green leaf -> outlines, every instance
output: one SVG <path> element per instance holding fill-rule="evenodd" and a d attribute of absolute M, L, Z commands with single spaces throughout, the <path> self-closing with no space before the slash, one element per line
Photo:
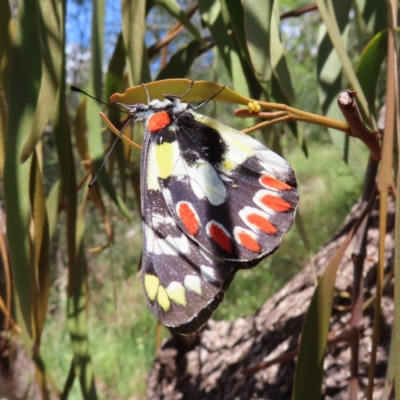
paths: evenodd
<path fill-rule="evenodd" d="M 269 81 L 271 74 L 270 46 L 271 32 L 271 20 L 274 1 L 272 0 L 245 0 L 243 4 L 244 12 L 245 36 L 246 34 L 247 45 L 250 56 L 250 60 L 257 77 L 261 82 L 265 82 Z"/>
<path fill-rule="evenodd" d="M 379 75 L 383 61 L 386 59 L 387 51 L 387 42 L 388 38 L 387 33 L 387 29 L 375 35 L 369 42 L 363 50 L 356 68 L 356 74 L 361 86 L 362 86 L 368 103 L 369 108 L 373 113 L 375 110 L 376 92 Z M 400 28 L 397 28 L 398 33 L 400 33 Z"/>
<path fill-rule="evenodd" d="M 324 24 L 321 24 L 319 33 L 318 70 L 318 82 L 319 86 L 318 90 L 319 100 L 325 115 L 331 118 L 342 120 L 344 119 L 337 104 L 337 97 L 342 89 L 341 85 L 343 68 L 342 63 L 335 48 L 332 44 L 331 37 Z M 365 148 L 365 145 L 357 139 L 350 137 L 332 129 L 328 129 L 331 139 L 335 146 L 339 149 L 340 153 L 352 172 L 359 180 L 363 180 L 365 167 L 368 157 L 368 153 Z M 336 43 L 341 43 L 339 47 L 345 47 L 347 42 L 349 23 L 348 19 L 351 3 L 344 3 L 340 0 L 334 0 L 333 5 L 335 9 L 335 15 L 339 24 L 338 28 L 332 21 L 328 22 L 335 27 L 333 35 L 337 35 L 336 31 L 340 29 L 342 36 L 336 39 Z"/>
<path fill-rule="evenodd" d="M 30 197 L 34 228 L 34 236 L 32 241 L 34 253 L 34 261 L 31 265 L 31 284 L 32 306 L 32 311 L 35 328 L 34 334 L 36 343 L 39 348 L 40 339 L 46 319 L 48 302 L 50 289 L 50 245 L 49 226 L 46 207 L 46 198 L 41 166 L 39 164 L 39 157 L 37 148 L 33 154 L 33 158 L 30 182 Z"/>
<path fill-rule="evenodd" d="M 30 130 L 34 119 L 39 91 L 41 75 L 41 68 L 40 57 L 32 57 L 32 54 L 40 54 L 39 26 L 37 4 L 29 0 L 19 2 L 17 30 L 10 81 L 11 90 L 10 94 L 9 115 L 4 176 L 4 194 L 7 217 L 7 234 L 14 280 L 23 318 L 30 337 L 32 335 L 30 287 L 30 266 L 29 233 L 28 229 L 30 208 L 29 195 L 30 161 L 23 164 L 19 162 L 23 145 Z"/>
<path fill-rule="evenodd" d="M 314 293 L 304 321 L 296 366 L 292 398 L 293 400 L 314 399 L 320 399 L 322 386 L 323 366 L 325 354 L 327 338 L 333 302 L 333 296 L 335 288 L 336 275 L 342 259 L 353 235 L 348 235 L 345 240 L 329 262 L 324 272 L 321 277 Z"/>
<path fill-rule="evenodd" d="M 198 3 L 203 20 L 209 29 L 217 46 L 218 50 L 232 80 L 234 89 L 244 96 L 250 96 L 250 91 L 248 83 L 242 67 L 242 61 L 234 42 L 229 35 L 222 14 L 221 3 L 217 0 L 203 0 Z"/>
<path fill-rule="evenodd" d="M 102 164 L 104 157 L 104 147 L 101 132 L 102 132 L 101 119 L 98 117 L 101 110 L 101 105 L 94 101 L 88 101 L 86 108 L 86 119 L 89 132 L 88 141 L 88 145 L 95 172 L 101 170 L 98 178 L 100 183 L 125 217 L 131 219 L 129 211 L 122 199 L 116 192 L 109 176 L 104 168 L 100 170 Z M 102 84 L 102 63 L 103 55 L 102 51 L 103 45 L 104 18 L 105 6 L 105 1 L 103 0 L 95 3 L 93 10 L 92 48 L 91 76 L 90 87 L 89 91 L 95 94 L 95 97 L 102 98 L 101 94 Z M 83 138 L 84 133 L 82 132 L 80 134 Z"/>
<path fill-rule="evenodd" d="M 85 214 L 86 201 L 89 190 L 85 184 L 85 191 L 83 199 L 80 205 L 77 217 L 76 237 L 77 249 L 76 267 L 74 273 L 73 285 L 70 287 L 71 291 L 68 300 L 68 329 L 70 334 L 74 358 L 74 370 L 75 374 L 79 379 L 83 398 L 89 400 L 95 400 L 97 397 L 94 379 L 93 366 L 90 353 L 89 345 L 87 315 L 88 311 L 87 274 L 87 267 L 84 250 Z"/>
<path fill-rule="evenodd" d="M 10 5 L 8 0 L 0 0 L 0 21 L 0 94 L 1 98 L 0 105 L 0 175 L 3 176 L 4 167 L 6 134 L 7 129 L 9 92 L 11 86 L 5 83 L 10 82 L 10 76 L 12 63 L 11 59 L 15 38 L 15 27 L 11 12 Z"/>
<path fill-rule="evenodd" d="M 201 46 L 199 42 L 195 40 L 186 45 L 181 47 L 170 59 L 165 67 L 161 70 L 156 79 L 157 80 L 172 78 L 176 78 L 183 77 L 187 75 L 192 65 L 199 53 Z"/>
<path fill-rule="evenodd" d="M 46 199 L 46 207 L 48 215 L 49 227 L 49 239 L 51 240 L 53 237 L 57 222 L 59 213 L 61 189 L 61 181 L 57 180 L 53 185 Z"/>
<path fill-rule="evenodd" d="M 146 12 L 146 0 L 122 0 L 122 33 L 127 56 L 128 80 L 130 86 L 143 82 L 147 82 L 151 81 L 150 72 L 147 59 L 147 51 L 145 46 L 144 39 L 146 28 L 145 14 Z"/>
<path fill-rule="evenodd" d="M 275 101 L 278 103 L 290 104 L 289 100 L 286 95 L 282 90 L 282 88 L 275 75 L 272 75 L 271 84 L 271 94 Z M 298 130 L 298 126 L 296 121 L 290 121 L 286 123 L 292 133 L 297 140 L 300 147 L 303 151 L 306 157 L 308 156 L 308 152 L 307 145 L 305 138 L 300 134 Z"/>
<path fill-rule="evenodd" d="M 346 74 L 352 87 L 357 93 L 357 100 L 362 111 L 369 122 L 375 126 L 375 122 L 368 108 L 368 105 L 363 90 L 358 81 L 346 48 L 349 28 L 349 14 L 351 2 L 344 3 L 340 0 L 332 0 L 328 2 L 330 8 L 328 11 L 324 0 L 316 0 L 319 10 L 325 26 L 321 25 L 320 36 L 320 49 L 318 55 L 319 71 L 321 71 L 320 61 L 327 61 L 320 58 L 321 45 L 325 44 L 326 47 L 323 52 L 323 58 L 328 56 L 333 58 L 337 57 L 340 61 L 340 67 Z M 336 71 L 328 77 L 331 79 L 325 83 L 333 82 L 332 78 L 336 78 L 338 72 Z M 332 42 L 335 52 L 329 49 L 329 45 L 330 41 Z M 329 75 L 329 69 L 324 70 L 324 75 Z M 325 68 L 327 65 L 323 62 L 321 67 Z M 329 34 L 329 42 L 327 38 Z"/>
<path fill-rule="evenodd" d="M 248 51 L 245 33 L 244 14 L 242 0 L 222 0 L 222 5 L 229 15 L 230 23 L 234 33 L 234 37 L 235 37 L 241 52 L 241 57 L 248 60 L 251 57 Z"/>
<path fill-rule="evenodd" d="M 383 30 L 387 27 L 387 1 L 367 0 L 355 0 L 355 4 L 356 16 L 363 32 L 367 31 L 372 36 Z"/>
<path fill-rule="evenodd" d="M 180 6 L 178 2 L 174 0 L 155 0 L 155 4 L 157 4 L 164 8 L 169 14 L 178 20 L 181 24 L 185 26 L 187 30 L 191 33 L 198 43 L 205 46 L 205 41 L 198 30 L 195 25 L 193 25 L 191 21 L 188 17 L 185 12 Z"/>
<path fill-rule="evenodd" d="M 38 106 L 36 110 L 34 122 L 24 145 L 21 156 L 21 162 L 25 162 L 28 157 L 32 154 L 36 145 L 41 138 L 50 118 L 60 84 L 61 72 L 61 58 L 59 55 L 62 50 L 59 24 L 60 2 L 55 2 L 51 0 L 44 0 L 38 3 L 40 5 L 39 12 L 41 47 L 42 71 L 41 83 L 38 102 Z"/>
<path fill-rule="evenodd" d="M 283 93 L 288 100 L 287 104 L 293 103 L 295 100 L 295 95 L 294 90 L 292 85 L 290 73 L 288 68 L 285 56 L 285 50 L 280 38 L 279 26 L 280 22 L 279 12 L 277 3 L 275 3 L 274 11 L 272 15 L 271 22 L 270 32 L 271 42 L 271 65 L 273 73 L 279 84 Z"/>

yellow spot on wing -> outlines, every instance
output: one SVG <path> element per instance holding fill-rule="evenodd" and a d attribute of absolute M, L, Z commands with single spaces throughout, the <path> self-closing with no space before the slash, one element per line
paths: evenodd
<path fill-rule="evenodd" d="M 164 143 L 155 146 L 155 156 L 158 176 L 163 179 L 168 178 L 172 173 L 173 168 L 175 160 L 177 156 L 176 151 L 177 153 L 177 144 L 173 142 L 173 143 L 164 142 Z"/>
<path fill-rule="evenodd" d="M 235 139 L 232 138 L 230 139 L 231 145 L 235 146 L 241 150 L 246 154 L 249 156 L 253 156 L 254 154 L 252 150 L 247 146 Z"/>
<path fill-rule="evenodd" d="M 159 285 L 159 279 L 156 275 L 145 274 L 144 280 L 144 284 L 146 292 L 150 300 L 154 301 L 157 294 L 158 289 Z"/>
<path fill-rule="evenodd" d="M 170 283 L 166 289 L 169 298 L 177 304 L 179 305 L 186 306 L 186 299 L 185 290 L 182 284 L 178 282 L 175 281 Z"/>
<path fill-rule="evenodd" d="M 158 289 L 158 294 L 157 299 L 160 306 L 164 311 L 168 311 L 170 308 L 170 301 L 168 297 L 167 293 L 163 286 L 160 285 Z"/>
<path fill-rule="evenodd" d="M 225 159 L 223 163 L 223 168 L 228 171 L 229 171 L 233 170 L 236 166 L 236 164 L 231 161 L 227 159 Z"/>

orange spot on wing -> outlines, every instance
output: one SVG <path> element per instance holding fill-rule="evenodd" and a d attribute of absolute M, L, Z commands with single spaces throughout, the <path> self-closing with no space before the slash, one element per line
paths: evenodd
<path fill-rule="evenodd" d="M 232 250 L 230 237 L 224 232 L 224 230 L 215 224 L 211 223 L 209 229 L 209 233 L 210 237 L 214 240 L 214 242 L 224 250 L 228 252 L 231 252 Z"/>
<path fill-rule="evenodd" d="M 187 203 L 182 202 L 179 206 L 178 209 L 178 214 L 189 234 L 194 235 L 198 232 L 199 228 L 199 219 L 197 215 L 191 206 Z"/>
<path fill-rule="evenodd" d="M 263 175 L 260 179 L 261 184 L 267 187 L 274 189 L 283 191 L 286 190 L 290 190 L 292 186 L 287 185 L 287 184 L 268 175 Z"/>
<path fill-rule="evenodd" d="M 288 210 L 292 207 L 289 203 L 282 199 L 276 196 L 270 195 L 265 195 L 261 198 L 261 202 L 266 206 L 275 211 L 279 212 L 283 212 Z"/>
<path fill-rule="evenodd" d="M 240 232 L 238 235 L 238 237 L 240 241 L 241 244 L 248 249 L 254 252 L 260 252 L 260 247 L 257 241 L 250 235 L 245 232 Z"/>
<path fill-rule="evenodd" d="M 267 219 L 259 214 L 254 213 L 248 215 L 247 219 L 250 223 L 254 225 L 264 232 L 268 234 L 274 234 L 277 232 L 277 228 Z"/>
<path fill-rule="evenodd" d="M 155 132 L 169 125 L 170 123 L 170 118 L 167 112 L 165 111 L 161 111 L 150 116 L 147 123 L 147 126 L 150 133 Z"/>

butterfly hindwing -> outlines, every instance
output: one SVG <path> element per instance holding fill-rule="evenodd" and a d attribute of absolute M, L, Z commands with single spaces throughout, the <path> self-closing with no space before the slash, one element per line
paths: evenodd
<path fill-rule="evenodd" d="M 152 150 L 160 188 L 171 215 L 182 230 L 211 254 L 233 262 L 254 262 L 273 252 L 279 245 L 282 237 L 289 229 L 293 222 L 298 198 L 294 173 L 286 161 L 249 136 L 228 127 L 208 117 L 190 111 L 176 117 L 169 126 L 158 133 Z M 250 264 L 243 264 L 244 268 Z"/>
<path fill-rule="evenodd" d="M 142 165 L 142 207 L 144 220 L 143 227 L 145 237 L 143 260 L 143 284 L 149 306 L 157 317 L 163 324 L 180 333 L 186 333 L 194 331 L 202 326 L 222 300 L 226 290 L 234 276 L 234 268 L 230 266 L 205 251 L 184 232 L 179 227 L 170 213 L 158 182 L 155 166 L 154 149 L 155 143 L 148 139 L 144 145 Z"/>

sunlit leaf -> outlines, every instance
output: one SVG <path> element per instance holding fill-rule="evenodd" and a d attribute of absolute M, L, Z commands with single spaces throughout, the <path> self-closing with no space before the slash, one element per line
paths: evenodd
<path fill-rule="evenodd" d="M 185 26 L 190 33 L 191 33 L 198 43 L 205 44 L 205 42 L 203 38 L 198 30 L 195 25 L 193 25 L 191 21 L 186 14 L 184 10 L 180 7 L 179 3 L 175 0 L 155 0 L 155 3 L 161 6 L 172 16 L 178 20 L 181 24 Z"/>
<path fill-rule="evenodd" d="M 74 274 L 73 286 L 71 288 L 72 294 L 68 299 L 68 329 L 70 334 L 74 358 L 74 367 L 75 375 L 79 378 L 82 394 L 84 399 L 92 400 L 97 399 L 94 377 L 93 366 L 90 354 L 88 332 L 88 303 L 89 297 L 87 291 L 87 268 L 84 250 L 85 214 L 86 201 L 88 194 L 88 188 L 86 183 L 84 196 L 79 207 L 77 218 L 76 234 L 77 248 L 76 268 Z"/>
<path fill-rule="evenodd" d="M 151 99 L 155 99 L 164 100 L 164 94 L 173 94 L 180 95 L 186 92 L 189 88 L 192 81 L 185 79 L 170 79 L 161 81 L 153 82 L 145 85 L 148 91 Z M 217 93 L 223 87 L 222 85 L 206 81 L 195 81 L 191 89 L 181 100 L 185 102 L 196 101 L 201 101 L 211 97 Z M 143 103 L 147 104 L 147 96 L 142 86 L 129 87 L 124 94 L 113 94 L 109 100 L 113 103 L 119 103 L 128 104 Z M 226 87 L 220 94 L 212 100 L 247 105 L 251 99 L 241 95 Z"/>
<path fill-rule="evenodd" d="M 61 3 L 50 0 L 44 0 L 39 2 L 40 8 L 39 21 L 41 45 L 42 71 L 41 83 L 37 107 L 33 124 L 25 143 L 21 155 L 21 162 L 24 162 L 31 154 L 44 132 L 45 128 L 49 121 L 59 87 L 61 75 L 61 58 L 59 55 L 62 50 L 60 33 L 59 16 Z"/>
<path fill-rule="evenodd" d="M 10 5 L 8 0 L 0 0 L 0 10 L 3 10 L 0 14 L 0 96 L 0 174 L 3 176 L 5 153 L 5 147 L 8 113 L 8 109 L 9 91 L 11 86 L 7 84 L 10 80 L 10 74 L 12 62 L 10 61 L 15 39 L 15 25 L 11 15 Z"/>
<path fill-rule="evenodd" d="M 151 81 L 147 58 L 147 52 L 145 46 L 144 39 L 146 28 L 145 16 L 146 8 L 146 0 L 122 0 L 122 31 L 127 57 L 127 64 L 129 80 L 130 85 Z"/>
<path fill-rule="evenodd" d="M 340 59 L 332 43 L 329 33 L 326 29 L 325 25 L 321 23 L 319 37 L 318 66 L 318 81 L 319 85 L 318 90 L 319 99 L 324 115 L 335 119 L 342 120 L 344 119 L 337 104 L 337 97 L 341 90 L 342 75 L 343 67 Z M 339 150 L 341 155 L 349 167 L 352 172 L 359 180 L 363 180 L 365 167 L 368 159 L 368 154 L 363 143 L 356 139 L 340 133 L 332 129 L 328 129 L 332 141 Z M 350 11 L 351 3 L 344 3 L 339 0 L 334 0 L 333 4 L 335 8 L 335 13 L 340 30 L 342 34 L 342 46 L 346 46 L 349 26 L 348 16 Z"/>
<path fill-rule="evenodd" d="M 34 248 L 34 261 L 31 265 L 31 277 L 32 309 L 33 319 L 35 326 L 35 340 L 36 344 L 40 344 L 40 339 L 46 319 L 48 302 L 50 289 L 50 244 L 49 227 L 46 206 L 46 195 L 43 182 L 42 169 L 39 153 L 40 145 L 38 145 L 33 155 L 32 167 L 30 181 L 30 196 L 34 230 L 33 244 Z"/>
<path fill-rule="evenodd" d="M 23 164 L 19 162 L 21 151 L 33 122 L 38 99 L 41 75 L 40 57 L 32 57 L 32 54 L 40 55 L 40 43 L 38 19 L 34 18 L 38 13 L 36 2 L 27 1 L 19 1 L 16 42 L 16 46 L 13 55 L 13 66 L 11 71 L 10 84 L 12 88 L 10 95 L 9 114 L 4 177 L 4 194 L 7 216 L 7 234 L 15 285 L 23 318 L 28 332 L 32 336 L 30 285 L 30 264 L 28 227 L 30 207 L 29 202 L 29 189 L 30 161 Z"/>
<path fill-rule="evenodd" d="M 265 82 L 270 79 L 271 71 L 270 51 L 271 27 L 271 20 L 274 1 L 272 0 L 245 0 L 243 4 L 244 11 L 245 31 L 247 41 L 247 45 L 250 55 L 250 59 L 256 75 L 260 81 Z"/>
<path fill-rule="evenodd" d="M 228 33 L 227 28 L 223 19 L 221 5 L 219 0 L 203 0 L 198 3 L 203 20 L 209 29 L 211 33 L 224 63 L 232 80 L 234 89 L 246 96 L 250 96 L 250 89 L 243 68 L 239 53 L 234 42 Z"/>
<path fill-rule="evenodd" d="M 50 190 L 49 194 L 47 195 L 46 202 L 46 207 L 48 215 L 49 229 L 49 236 L 50 240 L 52 239 L 56 226 L 59 214 L 60 200 L 61 189 L 60 184 L 62 183 L 58 179 L 53 185 Z"/>
<path fill-rule="evenodd" d="M 187 75 L 193 63 L 198 55 L 200 49 L 200 45 L 197 40 L 193 41 L 186 45 L 181 47 L 176 53 L 172 55 L 170 59 L 164 68 L 160 72 L 155 80 L 160 80 L 172 78 L 178 78 Z"/>

